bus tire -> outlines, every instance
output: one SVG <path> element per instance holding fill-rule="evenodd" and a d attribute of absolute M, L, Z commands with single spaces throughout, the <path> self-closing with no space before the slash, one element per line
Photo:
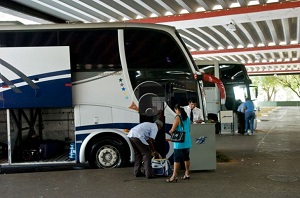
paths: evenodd
<path fill-rule="evenodd" d="M 109 140 L 101 140 L 95 143 L 92 147 L 90 152 L 90 156 L 88 161 L 91 168 L 115 168 L 123 166 L 125 163 L 125 158 L 123 146 L 121 141 L 115 139 L 111 139 Z"/>

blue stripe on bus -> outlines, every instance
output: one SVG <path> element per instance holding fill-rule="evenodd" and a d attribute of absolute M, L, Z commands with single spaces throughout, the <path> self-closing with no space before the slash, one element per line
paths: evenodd
<path fill-rule="evenodd" d="M 71 71 L 69 70 L 61 70 L 63 71 L 58 71 L 46 73 L 30 76 L 28 76 L 29 79 L 34 80 L 43 78 L 47 78 L 57 76 L 69 74 L 71 74 Z M 20 78 L 18 79 L 17 79 L 10 81 L 14 84 L 20 83 L 25 81 L 24 80 Z M 35 81 L 35 83 L 38 83 L 38 81 Z"/>
<path fill-rule="evenodd" d="M 59 79 L 48 81 L 38 83 L 39 89 L 34 90 L 29 85 L 19 87 L 22 93 L 15 93 L 12 89 L 8 89 L 2 92 L 2 100 L 0 100 L 0 109 L 3 108 L 47 108 L 68 107 L 72 107 L 72 90 L 71 86 L 67 86 L 71 83 L 71 78 L 65 78 L 63 79 Z"/>
<path fill-rule="evenodd" d="M 129 130 L 135 126 L 139 124 L 140 123 L 110 123 L 108 124 L 102 124 L 88 125 L 76 127 L 75 128 L 76 131 L 90 130 L 97 129 L 113 128 L 118 129 L 129 129 Z M 165 128 L 167 132 L 168 131 L 171 129 L 172 125 L 173 124 L 165 124 Z"/>

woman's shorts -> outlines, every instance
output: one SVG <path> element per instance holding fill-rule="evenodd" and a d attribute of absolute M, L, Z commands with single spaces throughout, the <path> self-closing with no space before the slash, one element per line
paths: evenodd
<path fill-rule="evenodd" d="M 186 149 L 174 149 L 174 162 L 180 162 L 181 160 L 182 158 L 183 160 L 184 161 L 190 161 L 190 156 L 189 158 L 190 149 L 188 148 L 184 148 Z"/>

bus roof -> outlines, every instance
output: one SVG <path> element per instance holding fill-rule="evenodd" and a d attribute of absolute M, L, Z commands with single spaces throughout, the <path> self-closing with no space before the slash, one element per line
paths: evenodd
<path fill-rule="evenodd" d="M 175 28 L 172 26 L 163 25 L 159 24 L 139 23 L 123 22 L 106 22 L 104 23 L 79 23 L 59 24 L 50 24 L 30 25 L 10 25 L 12 24 L 6 25 L 1 25 L 0 31 L 7 31 L 11 30 L 15 31 L 20 30 L 20 31 L 25 30 L 48 30 L 69 29 L 84 29 L 111 28 L 147 28 L 161 30 L 169 32 L 169 31 L 174 32 Z"/>

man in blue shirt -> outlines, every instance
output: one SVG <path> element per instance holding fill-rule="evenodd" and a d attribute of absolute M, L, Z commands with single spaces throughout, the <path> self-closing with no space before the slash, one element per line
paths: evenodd
<path fill-rule="evenodd" d="M 245 114 L 245 134 L 251 135 L 253 135 L 254 127 L 255 112 L 255 108 L 253 102 L 247 97 L 245 102 L 244 104 L 243 111 Z M 248 130 L 250 126 L 250 133 L 248 134 Z"/>
<path fill-rule="evenodd" d="M 155 139 L 158 132 L 163 127 L 163 123 L 159 120 L 156 120 L 154 123 L 146 122 L 141 123 L 134 127 L 130 130 L 127 136 L 129 139 L 131 143 L 134 150 L 135 157 L 134 166 L 134 174 L 136 177 L 140 177 L 145 175 L 148 179 L 150 179 L 154 177 L 152 174 L 151 160 L 153 155 L 154 156 L 158 154 L 155 150 L 154 145 L 154 139 Z M 144 172 L 143 174 L 141 170 L 142 166 L 144 166 Z"/>

